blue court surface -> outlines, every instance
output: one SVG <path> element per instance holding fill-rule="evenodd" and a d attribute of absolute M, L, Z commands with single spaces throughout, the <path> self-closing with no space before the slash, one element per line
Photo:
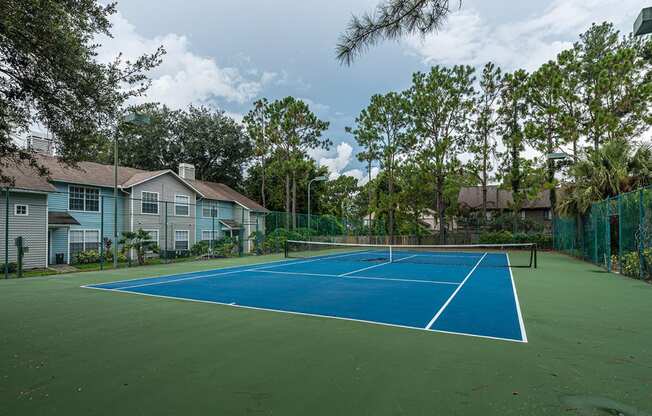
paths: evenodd
<path fill-rule="evenodd" d="M 92 289 L 202 302 L 271 311 L 359 321 L 368 323 L 521 342 L 528 342 L 507 253 L 458 253 L 454 262 L 439 261 L 438 254 L 401 253 L 390 262 L 377 260 L 373 252 L 362 255 L 340 254 L 213 270 L 84 286 Z"/>

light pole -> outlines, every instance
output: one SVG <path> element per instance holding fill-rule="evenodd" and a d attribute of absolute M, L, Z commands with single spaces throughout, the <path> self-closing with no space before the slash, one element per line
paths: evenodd
<path fill-rule="evenodd" d="M 309 181 L 308 188 L 308 238 L 310 241 L 311 233 L 311 186 L 313 182 L 318 181 L 324 181 L 328 180 L 328 177 L 324 176 L 318 176 Z"/>
<path fill-rule="evenodd" d="M 554 152 L 546 155 L 546 158 L 549 163 L 552 164 L 553 172 L 553 183 L 554 181 L 554 173 L 557 168 L 557 161 L 562 162 L 568 159 L 568 154 L 561 152 Z M 555 233 L 556 225 L 555 227 L 556 217 L 556 206 L 555 208 L 556 200 L 556 190 L 554 186 L 550 191 L 551 207 L 551 214 L 553 242 L 555 237 Z"/>
<path fill-rule="evenodd" d="M 113 248 L 113 266 L 116 270 L 118 266 L 118 168 L 118 147 L 119 125 L 122 122 L 133 125 L 147 125 L 150 121 L 148 116 L 132 113 L 126 114 L 126 116 L 119 120 L 114 133 L 114 210 L 113 227 L 114 231 Z M 101 240 L 99 244 L 104 244 Z M 102 235 L 99 240 L 103 239 Z"/>

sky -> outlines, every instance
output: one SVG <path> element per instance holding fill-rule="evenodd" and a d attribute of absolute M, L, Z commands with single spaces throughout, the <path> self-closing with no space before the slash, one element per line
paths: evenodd
<path fill-rule="evenodd" d="M 357 146 L 353 137 L 344 131 L 346 126 L 354 126 L 355 118 L 374 94 L 407 89 L 414 71 L 426 71 L 433 65 L 467 64 L 480 69 L 490 60 L 508 72 L 520 68 L 531 71 L 574 43 L 593 22 L 611 21 L 622 33 L 631 33 L 633 21 L 645 4 L 640 0 L 501 0 L 490 2 L 479 0 L 464 0 L 460 7 L 452 0 L 453 11 L 440 31 L 426 36 L 387 42 L 372 48 L 349 67 L 340 65 L 335 58 L 335 46 L 351 15 L 373 10 L 380 0 L 259 0 L 251 1 L 199 0 L 123 0 L 118 2 L 118 13 L 112 17 L 112 38 L 99 39 L 102 46 L 98 59 L 109 62 L 120 52 L 127 60 L 152 51 L 162 44 L 167 51 L 162 65 L 150 73 L 152 86 L 142 101 L 156 101 L 174 108 L 184 108 L 191 104 L 204 105 L 223 110 L 237 120 L 241 120 L 255 100 L 264 97 L 272 100 L 292 95 L 305 101 L 321 119 L 331 123 L 326 135 L 335 143 L 332 149 L 311 152 L 320 165 L 328 167 L 334 177 L 341 174 L 351 175 L 363 181 L 366 175 L 365 167 L 356 159 Z"/>

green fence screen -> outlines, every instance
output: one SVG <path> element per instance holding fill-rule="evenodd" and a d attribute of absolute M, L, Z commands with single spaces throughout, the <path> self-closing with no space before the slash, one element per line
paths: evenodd
<path fill-rule="evenodd" d="M 652 275 L 652 187 L 647 187 L 631 192 L 621 194 L 593 204 L 586 214 L 572 218 L 556 218 L 554 225 L 554 246 L 556 250 L 584 259 L 611 271 L 616 271 L 631 276 L 649 280 Z"/>

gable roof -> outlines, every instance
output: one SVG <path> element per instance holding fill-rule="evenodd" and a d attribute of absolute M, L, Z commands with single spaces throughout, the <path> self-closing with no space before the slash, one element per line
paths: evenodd
<path fill-rule="evenodd" d="M 92 186 L 113 187 L 114 183 L 113 166 L 92 162 L 80 162 L 75 166 L 69 166 L 63 163 L 56 157 L 36 154 L 37 162 L 49 170 L 49 177 L 41 177 L 37 170 L 30 167 L 24 162 L 17 164 L 7 161 L 6 166 L 0 165 L 4 174 L 14 178 L 15 182 L 14 188 L 55 193 L 56 189 L 49 181 L 57 181 Z M 166 174 L 170 174 L 204 198 L 209 199 L 233 202 L 255 212 L 270 212 L 257 203 L 224 184 L 204 181 L 183 179 L 171 170 L 150 171 L 120 166 L 118 170 L 118 183 L 120 188 L 127 189 Z"/>
<path fill-rule="evenodd" d="M 41 176 L 37 170 L 23 162 L 16 163 L 12 161 L 9 161 L 0 165 L 2 170 L 3 175 L 14 178 L 14 182 L 11 188 L 41 192 L 53 192 L 57 190 L 45 177 Z M 0 183 L 1 188 L 9 185 L 8 183 Z"/>
<path fill-rule="evenodd" d="M 487 188 L 487 209 L 493 210 L 500 209 L 509 209 L 513 201 L 512 190 L 501 189 L 496 185 L 489 185 Z M 470 209 L 482 209 L 482 203 L 483 195 L 481 186 L 475 186 L 473 187 L 461 187 L 458 197 L 458 203 Z M 547 209 L 551 208 L 550 195 L 550 190 L 542 190 L 536 199 L 527 201 L 522 208 L 526 209 Z"/>
<path fill-rule="evenodd" d="M 189 180 L 190 183 L 200 190 L 201 190 L 205 198 L 209 199 L 227 201 L 232 201 L 252 211 L 265 213 L 270 211 L 259 204 L 234 190 L 225 184 L 198 180 L 191 181 Z"/>
<path fill-rule="evenodd" d="M 166 170 L 154 171 L 153 172 L 147 171 L 143 171 L 134 175 L 127 181 L 119 187 L 123 189 L 127 189 L 138 185 L 161 176 L 167 174 L 171 175 L 179 181 L 200 195 L 200 196 L 205 197 L 205 194 L 191 183 L 191 181 L 183 179 L 171 170 L 167 169 Z"/>

